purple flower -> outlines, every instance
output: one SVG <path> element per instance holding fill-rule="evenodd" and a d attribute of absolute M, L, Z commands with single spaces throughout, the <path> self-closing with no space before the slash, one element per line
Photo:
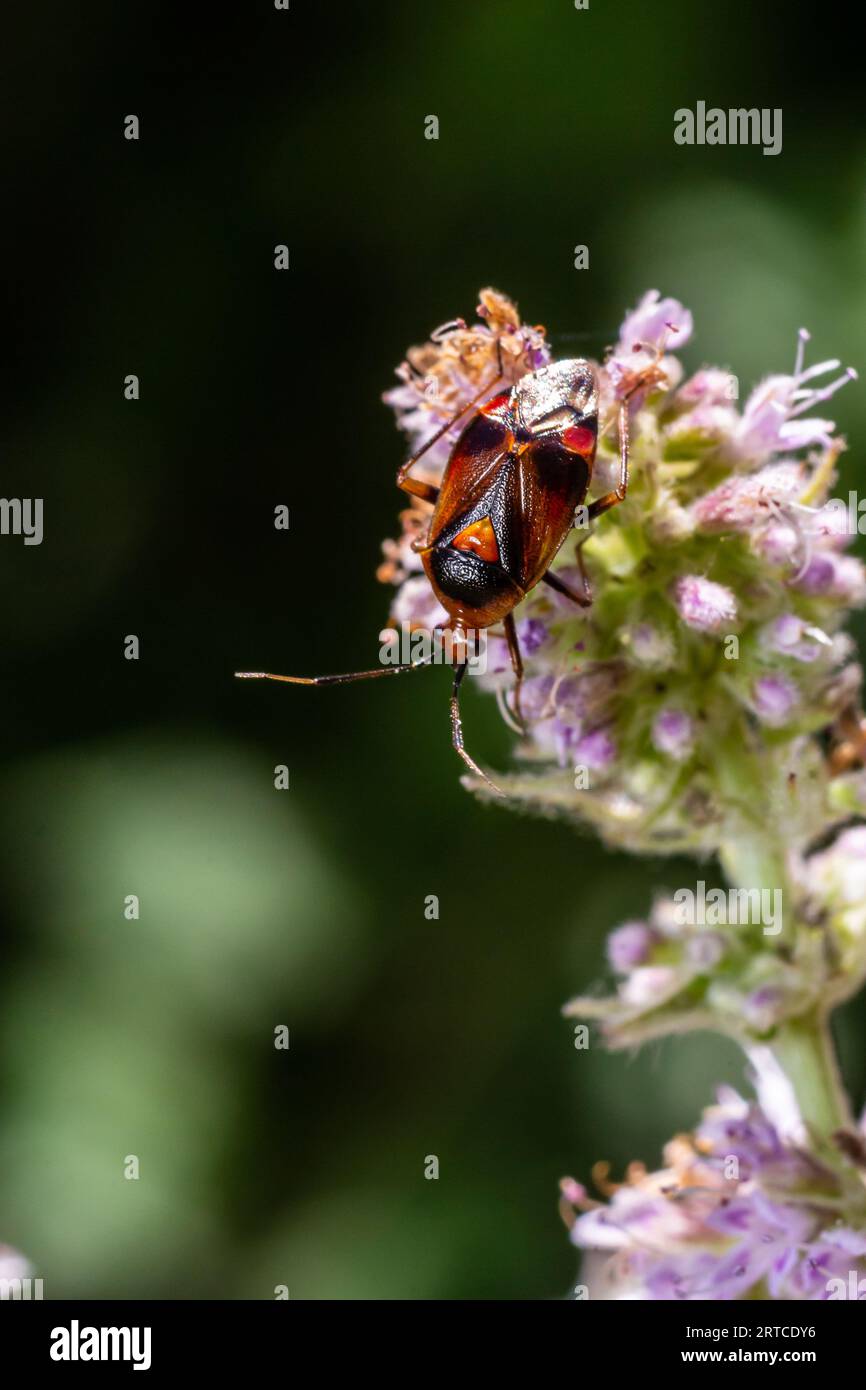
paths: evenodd
<path fill-rule="evenodd" d="M 714 1282 L 717 1291 L 726 1285 L 727 1291 L 719 1296 L 734 1298 L 746 1293 L 761 1279 L 769 1275 L 778 1261 L 797 1248 L 815 1229 L 814 1215 L 792 1204 L 786 1204 L 772 1200 L 757 1186 L 753 1190 L 719 1206 L 707 1219 L 707 1227 L 734 1241 L 734 1246 L 729 1255 L 720 1261 Z"/>
<path fill-rule="evenodd" d="M 398 626 L 405 622 L 430 630 L 448 621 L 448 615 L 436 598 L 425 575 L 411 577 L 401 586 L 394 600 L 391 615 L 392 622 Z"/>
<path fill-rule="evenodd" d="M 537 618 L 526 618 L 517 624 L 517 632 L 522 653 L 526 657 L 530 657 L 541 648 L 548 639 L 549 633 L 546 623 Z"/>
<path fill-rule="evenodd" d="M 790 717 L 799 697 L 798 688 L 791 680 L 780 674 L 761 676 L 754 683 L 752 693 L 752 708 L 761 721 L 771 727 L 783 726 Z"/>
<path fill-rule="evenodd" d="M 491 675 L 500 675 L 512 672 L 512 663 L 507 641 L 503 638 L 489 637 L 487 641 L 487 651 L 486 674 Z"/>
<path fill-rule="evenodd" d="M 567 722 L 557 716 L 549 726 L 549 730 L 552 735 L 557 761 L 560 767 L 567 767 L 575 763 L 577 746 L 581 736 L 581 724 L 579 720 L 572 723 Z M 535 731 L 536 737 L 539 741 L 543 740 L 545 731 L 543 726 L 538 726 Z"/>
<path fill-rule="evenodd" d="M 857 825 L 841 832 L 827 848 L 809 856 L 803 863 L 803 876 L 806 887 L 820 901 L 828 902 L 833 909 L 858 908 L 862 911 L 866 903 L 866 825 Z M 866 1129 L 866 1116 L 864 1116 L 864 1129 Z"/>
<path fill-rule="evenodd" d="M 685 956 L 687 961 L 701 971 L 707 971 L 712 969 L 722 960 L 727 950 L 727 943 L 724 937 L 719 933 L 702 929 L 685 941 Z"/>
<path fill-rule="evenodd" d="M 521 704 L 524 717 L 534 722 L 540 720 L 545 714 L 550 712 L 552 692 L 554 687 L 554 677 L 546 674 L 529 676 L 524 683 L 521 696 Z"/>
<path fill-rule="evenodd" d="M 830 595 L 849 607 L 862 603 L 866 589 L 866 576 L 862 562 L 854 556 L 840 555 L 829 550 L 812 557 L 803 571 L 793 582 L 796 588 L 810 595 Z"/>
<path fill-rule="evenodd" d="M 598 724 L 616 692 L 621 675 L 621 667 L 615 662 L 597 662 L 584 665 L 578 672 L 559 681 L 555 688 L 555 699 L 557 714 L 585 718 Z"/>
<path fill-rule="evenodd" d="M 811 520 L 811 533 L 819 542 L 841 549 L 850 544 L 854 537 L 855 532 L 850 529 L 848 511 L 845 503 L 837 498 L 829 501 L 814 511 Z"/>
<path fill-rule="evenodd" d="M 818 443 L 829 449 L 834 422 L 820 418 L 799 418 L 807 411 L 811 410 L 834 394 L 841 387 L 857 376 L 851 367 L 828 385 L 817 389 L 806 384 L 829 372 L 837 370 L 840 364 L 836 359 L 817 364 L 807 369 L 803 368 L 804 346 L 810 335 L 800 329 L 794 372 L 791 376 L 770 376 L 754 390 L 746 403 L 735 440 L 735 447 L 742 456 L 749 458 L 760 457 L 785 449 L 794 451 Z"/>
<path fill-rule="evenodd" d="M 647 965 L 635 967 L 623 981 L 619 990 L 620 996 L 624 1003 L 642 1010 L 654 1008 L 667 1001 L 680 991 L 684 982 L 682 972 L 673 966 L 661 965 Z"/>
<path fill-rule="evenodd" d="M 793 582 L 800 591 L 811 596 L 824 595 L 830 593 L 834 584 L 836 572 L 834 562 L 836 557 L 830 553 L 819 553 L 812 556 Z"/>
<path fill-rule="evenodd" d="M 676 383 L 682 373 L 676 358 L 665 358 L 663 368 L 658 356 L 669 348 L 677 349 L 688 340 L 692 329 L 692 315 L 677 301 L 671 298 L 661 299 L 657 290 L 648 291 L 636 309 L 627 314 L 621 326 L 618 344 L 606 361 L 602 386 L 604 399 L 622 399 L 627 393 L 637 407 L 652 387 L 660 385 L 667 390 Z"/>
<path fill-rule="evenodd" d="M 677 402 L 692 408 L 697 405 L 710 406 L 724 405 L 735 398 L 733 387 L 734 378 L 731 373 L 718 368 L 703 368 L 681 385 L 676 394 Z M 674 346 L 680 346 L 678 341 Z"/>
<path fill-rule="evenodd" d="M 748 1025 L 758 1033 L 769 1031 L 779 1017 L 781 1007 L 785 1001 L 785 994 L 783 990 L 773 985 L 764 984 L 753 991 L 743 1000 L 742 1008 L 743 1016 Z"/>
<path fill-rule="evenodd" d="M 552 360 L 543 330 L 521 324 L 514 304 L 495 290 L 481 290 L 477 324 L 469 324 L 459 319 L 434 330 L 426 344 L 410 349 L 397 371 L 401 384 L 384 393 L 383 400 L 395 410 L 398 426 L 406 433 L 415 452 L 449 421 L 454 422 L 440 440 L 429 449 L 416 476 L 426 475 L 436 481 L 467 418 L 452 419 L 486 384 L 494 385 L 501 353 L 503 385 L 509 385 Z"/>
<path fill-rule="evenodd" d="M 673 708 L 664 708 L 656 715 L 652 728 L 652 740 L 657 750 L 678 761 L 686 759 L 694 748 L 694 723 L 690 716 L 681 710 Z"/>
<path fill-rule="evenodd" d="M 648 669 L 668 669 L 673 663 L 676 655 L 674 639 L 670 632 L 656 627 L 649 623 L 640 623 L 623 632 L 623 642 L 637 664 Z"/>
<path fill-rule="evenodd" d="M 704 368 L 680 386 L 675 395 L 675 406 L 683 411 L 673 419 L 668 428 L 669 438 L 676 444 L 684 437 L 699 433 L 708 442 L 724 443 L 738 427 L 739 416 L 735 406 L 738 387 L 736 379 L 730 372 L 715 368 Z"/>
<path fill-rule="evenodd" d="M 714 634 L 721 631 L 734 622 L 737 616 L 737 604 L 733 594 L 728 588 L 696 575 L 688 575 L 676 580 L 673 590 L 673 598 L 679 615 L 688 626 L 696 630 Z"/>
<path fill-rule="evenodd" d="M 674 298 L 661 298 L 659 290 L 651 290 L 646 292 L 636 309 L 627 314 L 620 329 L 619 345 L 626 352 L 632 351 L 637 345 L 659 346 L 666 337 L 672 349 L 677 351 L 686 344 L 692 334 L 693 322 L 691 313 Z"/>
<path fill-rule="evenodd" d="M 636 967 L 645 963 L 653 947 L 660 938 L 647 923 L 639 921 L 624 923 L 609 934 L 607 941 L 607 957 L 612 969 L 618 974 L 626 975 Z"/>
<path fill-rule="evenodd" d="M 581 736 L 573 749 L 575 762 L 579 765 L 584 765 L 591 770 L 600 771 L 607 769 L 615 760 L 617 755 L 616 743 L 607 729 L 597 728 Z"/>
<path fill-rule="evenodd" d="M 751 543 L 755 551 L 772 566 L 781 569 L 789 569 L 793 563 L 796 567 L 797 557 L 802 548 L 801 536 L 792 524 L 776 521 L 752 534 Z"/>
<path fill-rule="evenodd" d="M 705 1150 L 735 1156 L 740 1166 L 741 1179 L 749 1178 L 761 1169 L 778 1163 L 785 1156 L 785 1149 L 776 1128 L 759 1107 L 742 1098 L 731 1087 L 721 1087 L 718 1093 L 718 1104 L 705 1110 L 696 1132 L 696 1138 Z"/>
<path fill-rule="evenodd" d="M 763 628 L 759 634 L 761 645 L 769 652 L 788 656 L 804 663 L 810 663 L 817 659 L 821 652 L 822 647 L 827 648 L 832 646 L 831 640 L 820 630 L 810 626 L 795 614 L 790 612 L 781 615 Z"/>
<path fill-rule="evenodd" d="M 662 1300 L 728 1300 L 754 1296 L 781 1299 L 823 1299 L 843 1296 L 830 1281 L 835 1277 L 856 1288 L 849 1271 L 866 1276 L 866 1232 L 839 1221 L 838 1212 L 844 1179 L 783 1138 L 759 1107 L 723 1087 L 717 1105 L 707 1110 L 693 1140 L 681 1136 L 665 1148 L 666 1168 L 652 1174 L 633 1164 L 625 1184 L 616 1188 L 607 1206 L 590 1210 L 583 1190 L 570 1238 L 578 1247 L 605 1253 L 604 1264 L 591 1266 L 608 1296 Z"/>
<path fill-rule="evenodd" d="M 862 562 L 854 556 L 825 552 L 823 556 L 815 556 L 808 566 L 802 577 L 794 581 L 797 587 L 808 593 L 827 593 L 847 607 L 861 606 L 866 598 L 866 573 Z M 814 566 L 820 561 L 829 561 L 829 575 L 822 564 L 816 585 Z"/>
<path fill-rule="evenodd" d="M 866 1233 L 842 1225 L 821 1233 L 819 1238 L 804 1245 L 800 1251 L 792 1251 L 780 1272 L 780 1285 L 790 1291 L 789 1297 L 824 1301 L 846 1299 L 862 1301 L 866 1298 Z"/>
<path fill-rule="evenodd" d="M 782 461 L 771 464 L 752 474 L 734 474 L 694 503 L 692 513 L 699 527 L 706 532 L 715 533 L 727 531 L 746 532 L 753 530 L 758 523 L 777 514 L 780 504 L 794 501 L 802 493 L 805 479 L 802 465 L 793 461 Z"/>

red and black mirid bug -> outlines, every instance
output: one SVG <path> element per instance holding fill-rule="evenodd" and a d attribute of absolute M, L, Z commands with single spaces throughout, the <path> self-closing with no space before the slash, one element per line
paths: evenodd
<path fill-rule="evenodd" d="M 501 625 L 515 674 L 514 713 L 519 721 L 523 666 L 513 611 L 540 581 L 585 608 L 593 601 L 578 542 L 577 554 L 584 589 L 579 593 L 550 571 L 551 564 L 574 525 L 577 509 L 586 506 L 581 521 L 590 522 L 624 500 L 627 491 L 629 454 L 628 399 L 645 381 L 643 375 L 620 402 L 618 414 L 620 469 L 618 486 L 584 506 L 595 464 L 598 433 L 598 380 L 593 364 L 581 358 L 558 361 L 526 375 L 503 391 L 501 357 L 497 377 L 466 403 L 398 470 L 396 482 L 403 491 L 434 505 L 426 541 L 417 547 L 432 588 L 450 620 L 439 631 L 449 633 L 455 658 L 450 708 L 453 747 L 472 771 L 500 792 L 465 749 L 459 707 L 459 691 L 473 653 L 473 634 Z M 427 659 L 358 672 L 307 678 L 260 672 L 237 672 L 238 677 L 322 686 L 394 675 L 432 664 Z M 472 413 L 452 449 L 440 487 L 409 476 L 424 454 L 471 409 Z"/>

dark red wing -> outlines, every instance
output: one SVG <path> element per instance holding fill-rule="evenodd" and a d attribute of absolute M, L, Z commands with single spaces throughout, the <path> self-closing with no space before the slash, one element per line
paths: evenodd
<path fill-rule="evenodd" d="M 461 517 L 469 515 L 490 491 L 496 480 L 507 447 L 508 429 L 501 420 L 478 413 L 469 422 L 462 432 L 453 450 L 443 479 L 430 530 L 431 545 Z"/>
<path fill-rule="evenodd" d="M 547 570 L 573 524 L 575 509 L 585 498 L 589 482 L 591 464 L 579 454 L 563 446 L 554 435 L 536 442 L 521 454 L 509 492 L 508 504 L 518 510 L 521 518 L 520 573 L 513 576 L 525 591 L 531 589 Z"/>

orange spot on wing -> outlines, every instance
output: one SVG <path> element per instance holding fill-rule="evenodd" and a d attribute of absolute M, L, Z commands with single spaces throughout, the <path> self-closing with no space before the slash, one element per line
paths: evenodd
<path fill-rule="evenodd" d="M 566 448 L 583 456 L 590 454 L 595 446 L 596 438 L 595 433 L 586 427 L 578 426 L 572 426 L 562 432 L 562 441 Z"/>
<path fill-rule="evenodd" d="M 510 400 L 510 390 L 495 395 L 479 407 L 479 412 L 485 415 L 489 415 L 497 413 L 507 406 Z"/>
<path fill-rule="evenodd" d="M 495 533 L 490 519 L 486 517 L 472 523 L 457 535 L 451 543 L 451 547 L 458 550 L 475 554 L 484 561 L 495 563 L 499 562 L 499 552 Z"/>

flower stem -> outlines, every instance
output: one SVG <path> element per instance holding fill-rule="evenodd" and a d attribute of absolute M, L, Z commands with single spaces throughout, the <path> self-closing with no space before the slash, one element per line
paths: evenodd
<path fill-rule="evenodd" d="M 817 1137 L 826 1138 L 839 1128 L 853 1125 L 849 1104 L 842 1082 L 828 1021 L 825 1017 L 812 1015 L 788 1021 L 780 1026 L 770 1045 L 771 1049 L 794 1089 L 803 1119 Z"/>
<path fill-rule="evenodd" d="M 793 1088 L 802 1118 L 817 1139 L 826 1138 L 839 1128 L 853 1125 L 849 1102 L 843 1086 L 826 1012 L 815 1010 L 780 1024 L 768 1047 Z M 770 835 L 763 836 L 751 834 L 730 838 L 720 849 L 720 859 L 727 876 L 737 886 L 782 887 L 785 902 L 783 939 L 790 943 L 800 928 L 793 908 L 791 888 L 784 857 Z"/>

